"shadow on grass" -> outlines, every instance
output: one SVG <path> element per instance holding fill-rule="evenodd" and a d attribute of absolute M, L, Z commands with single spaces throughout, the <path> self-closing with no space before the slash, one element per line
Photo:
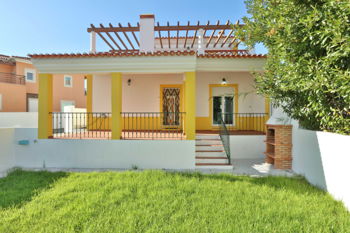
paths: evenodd
<path fill-rule="evenodd" d="M 190 172 L 186 173 L 176 173 L 184 177 L 191 178 L 196 178 L 200 180 L 202 179 L 221 180 L 229 182 L 246 182 L 250 183 L 254 185 L 267 186 L 277 190 L 285 190 L 300 194 L 325 195 L 326 193 L 325 191 L 308 183 L 304 177 L 299 176 L 289 177 L 277 176 L 257 177 L 241 176 L 237 176 L 229 174 L 203 174 L 199 172 Z"/>
<path fill-rule="evenodd" d="M 30 201 L 34 195 L 38 194 L 41 191 L 50 187 L 57 180 L 67 176 L 69 174 L 62 172 L 33 171 L 25 171 L 17 169 L 9 173 L 7 177 L 0 179 L 0 208 L 4 208 L 12 206 L 20 207 L 28 201 Z"/>

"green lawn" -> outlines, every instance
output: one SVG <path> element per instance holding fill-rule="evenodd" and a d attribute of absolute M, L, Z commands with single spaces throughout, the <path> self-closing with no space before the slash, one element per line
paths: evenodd
<path fill-rule="evenodd" d="M 277 177 L 255 178 L 241 176 L 223 175 L 202 175 L 198 173 L 174 173 L 159 171 L 145 171 L 74 173 L 29 172 L 17 170 L 13 172 L 7 177 L 0 180 L 0 232 L 18 232 L 33 233 L 46 232 L 50 233 L 57 232 L 179 232 L 240 232 L 271 232 L 350 232 L 350 215 L 340 202 L 335 201 L 326 193 L 311 186 L 303 178 L 289 178 Z"/>

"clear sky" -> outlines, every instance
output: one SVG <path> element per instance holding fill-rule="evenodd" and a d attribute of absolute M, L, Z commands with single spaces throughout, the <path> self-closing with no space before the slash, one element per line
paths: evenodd
<path fill-rule="evenodd" d="M 116 0 L 14 0 L 8 1 L 4 0 L 0 0 L 0 7 L 1 11 L 0 18 L 0 54 L 24 56 L 31 53 L 55 53 L 88 52 L 89 48 L 89 34 L 86 29 L 93 23 L 95 25 L 112 23 L 114 26 L 118 23 L 125 25 L 129 22 L 134 26 L 139 20 L 139 15 L 147 13 L 155 14 L 155 20 L 160 22 L 163 26 L 168 20 L 172 25 L 179 21 L 184 25 L 188 21 L 195 24 L 198 20 L 204 24 L 209 20 L 214 23 L 218 20 L 225 22 L 228 20 L 235 22 L 239 19 L 247 14 L 245 9 L 244 0 L 231 0 L 211 1 L 203 0 L 199 1 L 183 0 L 166 1 L 152 0 L 126 0 L 122 1 Z M 97 50 L 107 50 L 102 40 L 98 38 Z M 267 53 L 263 47 L 258 46 L 255 52 L 262 53 Z"/>

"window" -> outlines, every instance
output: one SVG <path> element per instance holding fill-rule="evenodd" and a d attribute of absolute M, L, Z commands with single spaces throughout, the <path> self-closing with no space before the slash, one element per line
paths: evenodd
<path fill-rule="evenodd" d="M 26 82 L 30 82 L 35 83 L 36 81 L 36 71 L 33 69 L 25 69 L 25 74 Z"/>
<path fill-rule="evenodd" d="M 69 76 L 65 75 L 64 78 L 64 86 L 67 87 L 72 87 L 73 85 L 73 84 L 72 81 L 73 83 L 72 76 Z"/>

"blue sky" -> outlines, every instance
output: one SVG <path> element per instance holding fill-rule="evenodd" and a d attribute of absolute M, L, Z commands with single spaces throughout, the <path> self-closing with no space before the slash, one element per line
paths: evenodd
<path fill-rule="evenodd" d="M 138 22 L 140 14 L 149 13 L 155 14 L 155 20 L 160 22 L 163 26 L 168 20 L 172 25 L 179 21 L 184 24 L 188 21 L 195 23 L 199 20 L 204 23 L 208 21 L 215 22 L 218 20 L 225 22 L 229 20 L 234 22 L 247 14 L 245 9 L 244 0 L 231 0 L 211 1 L 203 0 L 199 1 L 183 0 L 168 1 L 146 0 L 142 1 L 130 0 L 124 1 L 102 0 L 17 0 L 7 1 L 3 0 L 0 6 L 1 11 L 0 18 L 0 26 L 1 30 L 0 43 L 0 53 L 2 54 L 23 56 L 32 53 L 55 53 L 88 52 L 89 48 L 89 35 L 86 30 L 91 23 L 98 26 L 100 22 L 108 26 L 108 23 L 125 25 L 129 22 L 133 25 Z M 106 50 L 104 43 L 98 38 L 97 50 Z M 260 46 L 255 49 L 260 53 L 266 53 L 266 50 Z"/>

